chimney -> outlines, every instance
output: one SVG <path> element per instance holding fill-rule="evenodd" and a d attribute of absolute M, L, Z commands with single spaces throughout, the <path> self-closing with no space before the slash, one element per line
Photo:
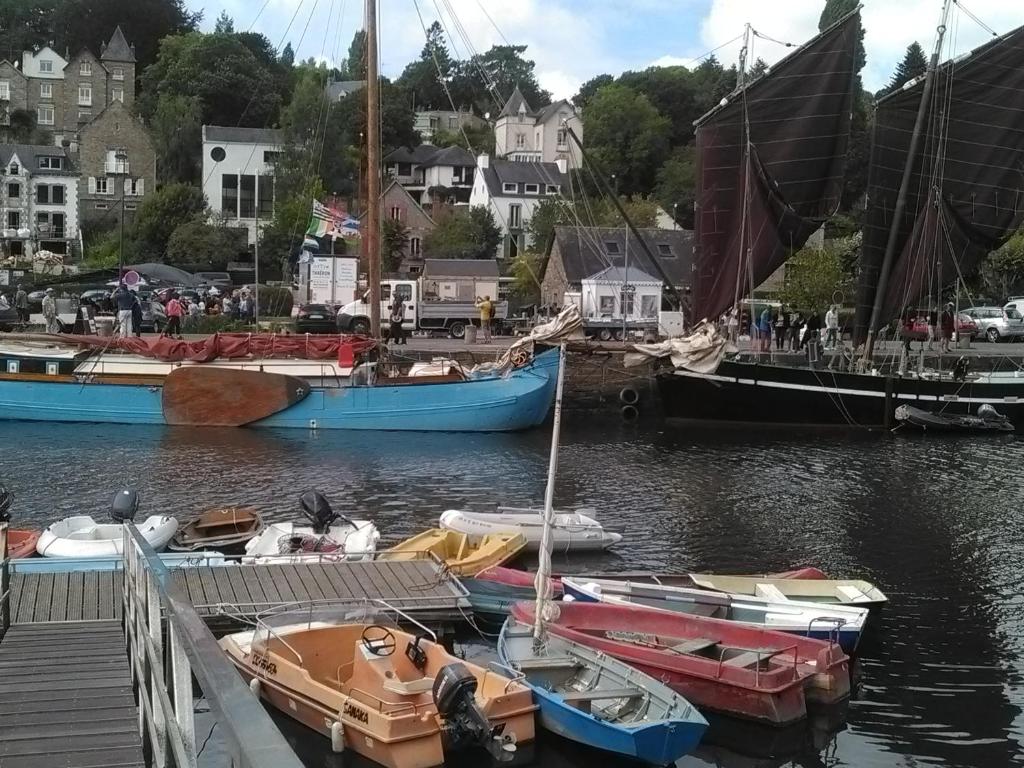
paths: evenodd
<path fill-rule="evenodd" d="M 559 157 L 556 161 L 556 163 L 560 173 L 566 174 L 568 169 L 567 163 L 567 159 L 564 157 Z"/>
<path fill-rule="evenodd" d="M 488 169 L 490 164 L 490 159 L 488 154 L 482 154 L 478 156 L 478 168 L 483 169 Z"/>

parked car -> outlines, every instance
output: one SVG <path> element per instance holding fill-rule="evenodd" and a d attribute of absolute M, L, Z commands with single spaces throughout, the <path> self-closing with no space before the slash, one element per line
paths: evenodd
<path fill-rule="evenodd" d="M 223 292 L 225 290 L 229 292 L 233 289 L 233 281 L 229 273 L 225 272 L 197 272 L 194 276 L 201 286 L 214 287 Z"/>
<path fill-rule="evenodd" d="M 1017 338 L 1024 337 L 1024 318 L 1016 308 L 1006 309 L 996 306 L 978 306 L 963 310 L 978 326 L 979 333 L 989 341 L 994 343 L 1003 340 L 1012 340 Z"/>
<path fill-rule="evenodd" d="M 140 302 L 142 306 L 142 316 L 141 331 L 158 333 L 162 332 L 167 323 L 167 317 L 164 305 L 151 297 L 143 299 L 140 295 Z"/>
<path fill-rule="evenodd" d="M 336 311 L 327 304 L 306 304 L 299 307 L 295 321 L 295 328 L 297 333 L 320 333 L 333 334 L 338 332 L 336 324 Z"/>
<path fill-rule="evenodd" d="M 956 330 L 957 339 L 972 339 L 980 334 L 979 325 L 965 312 L 959 312 L 956 317 Z M 909 332 L 904 327 L 902 331 L 904 337 L 909 336 L 912 341 L 926 341 L 928 330 L 927 318 L 928 314 L 927 310 L 921 310 L 917 315 Z"/>

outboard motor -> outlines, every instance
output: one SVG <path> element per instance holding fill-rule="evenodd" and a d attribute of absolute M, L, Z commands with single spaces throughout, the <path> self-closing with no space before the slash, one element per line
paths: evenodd
<path fill-rule="evenodd" d="M 12 496 L 6 487 L 0 484 L 0 522 L 9 522 L 10 518 L 10 509 L 12 502 Z"/>
<path fill-rule="evenodd" d="M 139 504 L 138 492 L 133 489 L 126 488 L 118 492 L 113 499 L 111 505 L 111 516 L 116 522 L 121 523 L 133 521 L 138 510 Z"/>
<path fill-rule="evenodd" d="M 968 372 L 970 364 L 966 357 L 961 356 L 956 362 L 952 370 L 952 378 L 956 381 L 965 381 Z"/>
<path fill-rule="evenodd" d="M 432 693 L 434 702 L 443 721 L 442 732 L 446 749 L 457 750 L 473 745 L 483 746 L 496 759 L 501 761 L 512 760 L 517 747 L 511 738 L 503 737 L 504 723 L 492 728 L 488 719 L 476 702 L 475 695 L 478 683 L 476 679 L 464 664 L 456 662 L 442 668 L 436 676 Z"/>
<path fill-rule="evenodd" d="M 321 535 L 327 534 L 334 521 L 338 520 L 341 516 L 334 512 L 325 496 L 317 491 L 308 491 L 300 496 L 300 506 L 304 515 L 311 520 L 314 533 Z"/>

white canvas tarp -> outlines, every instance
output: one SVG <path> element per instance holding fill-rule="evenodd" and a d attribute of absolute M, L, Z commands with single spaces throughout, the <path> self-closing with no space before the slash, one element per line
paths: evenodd
<path fill-rule="evenodd" d="M 633 345 L 633 352 L 629 352 L 625 355 L 624 364 L 627 368 L 644 364 L 652 358 L 669 358 L 675 368 L 682 368 L 699 373 L 713 373 L 717 368 L 726 354 L 734 354 L 738 349 L 717 331 L 715 324 L 705 322 L 699 326 L 689 336 L 672 338 L 658 343 Z"/>

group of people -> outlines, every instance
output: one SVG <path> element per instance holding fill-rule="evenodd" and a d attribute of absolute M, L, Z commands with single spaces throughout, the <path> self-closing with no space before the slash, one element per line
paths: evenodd
<path fill-rule="evenodd" d="M 28 295 L 23 286 L 19 283 L 12 301 L 5 292 L 0 294 L 0 309 L 15 309 L 20 323 L 28 324 L 30 315 L 29 306 Z"/>
<path fill-rule="evenodd" d="M 934 307 L 928 310 L 926 314 L 927 325 L 926 338 L 928 350 L 934 349 L 934 342 L 939 341 L 939 350 L 944 353 L 949 352 L 950 346 L 955 330 L 955 306 L 953 302 L 947 302 L 941 313 Z M 902 336 L 907 350 L 910 343 L 918 334 L 915 328 L 918 318 L 918 311 L 908 307 L 904 312 L 902 320 Z"/>
<path fill-rule="evenodd" d="M 404 327 L 406 316 L 405 302 L 397 295 L 389 306 L 389 340 L 395 344 L 406 345 L 406 335 Z M 491 328 L 491 322 L 494 318 L 496 313 L 496 305 L 487 294 L 482 298 L 476 297 L 474 306 L 479 311 L 480 321 L 480 343 L 486 343 L 492 341 Z"/>
<path fill-rule="evenodd" d="M 776 351 L 787 351 L 796 352 L 806 349 L 809 345 L 821 343 L 821 330 L 825 328 L 824 348 L 831 349 L 839 345 L 841 340 L 838 306 L 833 303 L 825 314 L 824 322 L 817 311 L 789 311 L 784 307 L 775 308 L 770 305 L 765 305 L 751 317 L 745 310 L 741 313 L 735 308 L 722 315 L 719 321 L 721 332 L 734 344 L 741 334 L 747 334 L 751 341 L 752 348 L 762 352 L 771 352 L 773 338 Z"/>

